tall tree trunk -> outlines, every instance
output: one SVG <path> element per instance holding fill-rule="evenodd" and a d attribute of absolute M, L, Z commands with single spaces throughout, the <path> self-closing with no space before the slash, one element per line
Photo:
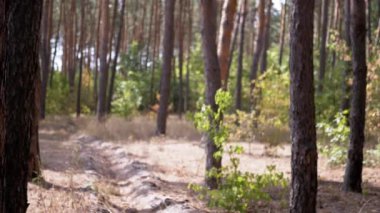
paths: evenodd
<path fill-rule="evenodd" d="M 155 13 L 155 5 L 156 5 L 153 1 L 151 4 L 151 12 L 149 21 L 148 32 L 147 44 L 146 51 L 146 55 L 144 67 L 144 70 L 148 70 L 148 64 L 150 57 L 150 49 L 152 37 L 152 30 L 153 20 Z"/>
<path fill-rule="evenodd" d="M 108 41 L 109 41 L 108 37 L 109 33 L 108 34 L 109 26 L 109 10 L 108 6 L 109 4 L 109 0 L 101 0 L 101 4 L 102 10 L 101 14 L 100 33 L 100 61 L 99 84 L 98 96 L 97 111 L 97 117 L 99 121 L 103 121 L 105 117 L 106 113 L 106 97 L 108 77 L 108 65 L 107 61 L 108 47 Z"/>
<path fill-rule="evenodd" d="M 184 33 L 185 35 L 184 28 L 184 5 L 183 0 L 179 0 L 179 8 L 180 6 L 179 13 L 179 19 L 178 24 L 179 22 L 178 31 L 178 64 L 179 72 L 178 97 L 178 114 L 180 119 L 182 118 L 183 108 L 183 69 L 184 41 Z"/>
<path fill-rule="evenodd" d="M 226 0 L 225 2 L 224 0 L 223 11 L 219 31 L 218 54 L 218 58 L 220 66 L 221 71 L 221 75 L 222 85 L 225 90 L 227 89 L 228 75 L 228 64 L 230 56 L 231 39 L 232 33 L 234 26 L 234 18 L 236 13 L 237 7 L 237 0 Z"/>
<path fill-rule="evenodd" d="M 270 32 L 271 20 L 272 4 L 272 0 L 269 0 L 268 3 L 267 8 L 267 12 L 265 20 L 265 25 L 264 42 L 264 46 L 262 51 L 261 64 L 261 68 L 260 70 L 263 74 L 267 69 L 267 53 L 270 47 Z"/>
<path fill-rule="evenodd" d="M 68 27 L 68 44 L 67 49 L 68 47 L 67 56 L 67 63 L 68 79 L 70 91 L 71 95 L 74 92 L 75 78 L 76 69 L 75 64 L 76 59 L 75 55 L 76 41 L 75 27 L 76 17 L 76 0 L 71 0 L 70 5 L 70 11 L 68 11 Z"/>
<path fill-rule="evenodd" d="M 350 117 L 350 144 L 348 152 L 348 158 L 346 167 L 343 187 L 345 191 L 362 192 L 362 178 L 363 156 L 363 150 L 365 139 L 365 118 L 367 73 L 366 56 L 366 26 L 365 5 L 365 1 L 351 0 L 351 27 L 350 32 L 352 45 L 353 67 L 353 78 L 352 95 Z"/>
<path fill-rule="evenodd" d="M 81 25 L 80 33 L 79 52 L 80 52 L 79 71 L 79 75 L 77 92 L 76 111 L 76 116 L 79 117 L 80 117 L 81 111 L 81 100 L 82 80 L 83 66 L 84 54 L 85 34 L 86 34 L 85 19 L 86 9 L 85 11 L 86 5 L 86 0 L 82 0 L 81 3 L 81 22 L 80 27 Z"/>
<path fill-rule="evenodd" d="M 347 61 L 345 65 L 345 69 L 343 71 L 342 93 L 344 95 L 342 96 L 341 111 L 343 112 L 350 109 L 351 91 L 350 78 L 352 74 L 352 63 L 351 61 Z M 344 0 L 344 8 L 345 12 L 344 17 L 345 21 L 344 22 L 345 27 L 344 36 L 345 42 L 349 52 L 347 54 L 351 54 L 351 38 L 350 34 L 351 22 L 351 0 Z"/>
<path fill-rule="evenodd" d="M 107 104 L 107 109 L 108 113 L 111 113 L 112 100 L 114 91 L 114 87 L 115 81 L 117 64 L 119 56 L 121 43 L 121 39 L 123 30 L 124 23 L 125 5 L 126 0 L 122 0 L 121 11 L 119 19 L 119 28 L 116 39 L 115 54 L 114 58 L 113 59 L 111 71 L 111 75 L 109 91 L 108 99 Z"/>
<path fill-rule="evenodd" d="M 307 1 L 303 0 L 292 0 L 292 19 L 290 30 L 290 34 L 291 38 L 290 43 L 290 92 L 291 103 L 290 110 L 292 120 L 291 121 L 292 154 L 291 159 L 291 185 L 290 212 L 295 213 L 306 212 L 311 213 L 316 212 L 317 184 L 317 155 L 316 138 L 315 115 L 313 76 L 313 24 L 314 0 Z"/>
<path fill-rule="evenodd" d="M 321 30 L 322 20 L 322 0 L 318 0 L 320 1 L 315 1 L 316 11 L 316 22 L 317 20 L 316 27 L 317 32 L 316 41 L 316 46 L 319 47 L 320 47 Z"/>
<path fill-rule="evenodd" d="M 39 36 L 41 20 L 42 4 L 42 0 L 33 0 L 29 1 L 19 0 L 0 0 L 0 132 L 0 212 L 26 212 L 28 206 L 27 199 L 28 160 L 30 152 L 30 145 L 36 135 L 35 131 L 38 124 L 38 103 L 37 96 L 39 80 Z"/>
<path fill-rule="evenodd" d="M 282 4 L 281 17 L 281 26 L 280 43 L 279 61 L 279 64 L 282 65 L 283 58 L 284 46 L 285 41 L 285 37 L 287 22 L 287 0 L 286 0 L 284 4 Z"/>
<path fill-rule="evenodd" d="M 247 13 L 247 0 L 243 0 L 243 1 L 240 13 L 241 17 L 240 30 L 240 40 L 239 49 L 238 64 L 237 75 L 236 84 L 235 105 L 235 109 L 237 110 L 241 110 L 242 88 L 242 81 L 243 67 L 244 49 L 245 29 L 245 25 Z"/>
<path fill-rule="evenodd" d="M 190 75 L 191 69 L 190 71 L 191 55 L 191 50 L 192 42 L 193 36 L 192 38 L 193 29 L 192 24 L 193 26 L 193 6 L 192 1 L 188 1 L 188 28 L 187 55 L 186 75 L 185 93 L 184 104 L 184 110 L 186 113 L 189 109 L 190 105 Z"/>
<path fill-rule="evenodd" d="M 206 82 L 206 104 L 209 105 L 214 112 L 218 111 L 218 107 L 215 101 L 215 97 L 217 90 L 221 89 L 221 84 L 220 69 L 218 60 L 216 39 L 217 23 L 216 24 L 217 16 L 217 0 L 201 0 L 201 16 L 202 38 L 202 42 L 205 72 Z M 216 145 L 214 140 L 211 135 L 207 134 L 206 137 L 206 172 L 209 172 L 214 169 L 220 171 L 222 163 L 221 158 L 215 158 L 214 155 L 221 148 Z M 218 188 L 219 180 L 215 176 L 211 177 L 208 175 L 206 175 L 206 183 L 209 188 L 214 189 Z M 215 121 L 211 120 L 212 123 L 218 123 L 221 121 Z"/>
<path fill-rule="evenodd" d="M 53 78 L 55 65 L 55 61 L 57 53 L 58 45 L 60 38 L 60 33 L 61 25 L 63 17 L 63 3 L 64 5 L 63 1 L 61 1 L 59 9 L 59 16 L 57 26 L 56 34 L 54 44 L 54 48 L 52 60 L 51 66 L 50 77 L 50 81 L 49 79 L 50 85 L 49 83 L 50 89 L 53 85 Z"/>
<path fill-rule="evenodd" d="M 95 56 L 94 60 L 95 62 L 94 83 L 94 99 L 97 104 L 98 101 L 98 87 L 99 63 L 100 49 L 101 38 L 100 31 L 102 12 L 104 10 L 101 5 L 101 0 L 99 0 L 97 4 L 98 6 L 98 11 L 97 30 L 96 35 Z"/>
<path fill-rule="evenodd" d="M 255 86 L 254 81 L 257 77 L 258 71 L 258 66 L 260 61 L 260 57 L 264 48 L 264 44 L 265 40 L 264 36 L 265 24 L 265 0 L 260 0 L 259 3 L 259 26 L 255 52 L 253 56 L 253 60 L 250 72 L 250 91 L 251 99 L 253 99 L 253 91 Z"/>
<path fill-rule="evenodd" d="M 155 74 L 156 66 L 157 58 L 156 60 L 157 52 L 159 52 L 160 47 L 160 43 L 161 23 L 161 17 L 160 10 L 161 12 L 160 6 L 161 8 L 160 1 L 156 1 L 155 4 L 156 4 L 155 15 L 155 21 L 156 19 L 155 26 L 155 30 L 153 42 L 152 70 L 151 73 L 150 93 L 151 104 L 154 104 L 156 100 L 155 97 L 154 85 L 155 83 Z"/>
<path fill-rule="evenodd" d="M 322 92 L 323 91 L 323 87 L 324 79 L 326 68 L 326 63 L 327 53 L 326 49 L 328 25 L 329 1 L 330 0 L 323 0 L 322 7 L 322 16 L 323 14 L 322 23 L 322 32 L 320 50 L 320 63 L 318 88 L 318 92 Z"/>
<path fill-rule="evenodd" d="M 170 95 L 170 86 L 172 67 L 172 63 L 174 44 L 174 20 L 175 0 L 165 0 L 165 19 L 163 49 L 163 59 L 161 80 L 160 87 L 160 92 L 159 109 L 157 117 L 157 134 L 166 134 L 166 124 L 168 113 L 168 107 Z"/>
<path fill-rule="evenodd" d="M 41 24 L 41 46 L 40 44 L 41 61 L 42 81 L 40 101 L 40 118 L 43 119 L 45 118 L 45 107 L 47 88 L 48 79 L 50 67 L 50 56 L 51 58 L 50 52 L 51 48 L 50 47 L 50 36 L 49 32 L 51 17 L 49 16 L 51 8 L 53 1 L 51 0 L 46 0 L 45 2 L 44 0 L 43 12 Z"/>
<path fill-rule="evenodd" d="M 227 74 L 228 75 L 229 75 L 232 64 L 234 57 L 234 53 L 237 45 L 239 32 L 239 26 L 241 22 L 241 14 L 237 14 L 235 21 L 234 30 L 233 39 L 232 37 L 232 42 L 231 46 L 229 50 L 230 51 L 229 56 L 228 69 Z M 238 9 L 241 10 L 241 8 Z M 227 76 L 227 77 L 228 80 L 228 76 Z"/>
<path fill-rule="evenodd" d="M 5 67 L 6 51 L 7 31 L 6 29 L 7 25 L 6 21 L 8 17 L 7 18 L 6 11 L 6 0 L 0 0 L 0 209 L 2 212 L 5 210 L 3 206 L 5 205 L 6 193 L 4 193 L 6 189 L 4 185 L 5 175 L 3 167 L 3 163 L 5 159 L 4 150 L 6 139 L 5 135 L 6 131 L 5 117 L 6 109 L 6 103 L 3 97 L 6 88 L 5 81 Z M 17 199 L 20 199 L 18 196 Z"/>

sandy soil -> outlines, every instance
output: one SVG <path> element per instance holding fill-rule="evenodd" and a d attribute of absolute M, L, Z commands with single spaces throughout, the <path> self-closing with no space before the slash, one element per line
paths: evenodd
<path fill-rule="evenodd" d="M 150 132 L 144 137 L 138 134 L 154 131 L 149 119 L 143 119 L 134 124 L 129 124 L 136 121 L 118 121 L 113 125 L 94 128 L 92 122 L 65 118 L 51 118 L 41 124 L 40 137 L 41 154 L 43 171 L 43 179 L 38 179 L 29 184 L 29 200 L 30 204 L 28 212 L 174 212 L 222 212 L 218 210 L 207 209 L 205 203 L 197 199 L 196 195 L 187 188 L 189 183 L 202 183 L 204 172 L 204 148 L 199 139 L 199 134 L 186 122 L 174 122 L 167 128 L 178 129 L 165 138 L 151 138 Z M 374 168 L 365 168 L 363 173 L 364 187 L 363 195 L 340 192 L 341 183 L 344 169 L 342 167 L 330 168 L 327 164 L 325 159 L 319 158 L 319 179 L 318 212 L 380 212 L 380 167 Z M 288 178 L 290 173 L 290 145 L 283 145 L 269 150 L 265 144 L 256 143 L 241 143 L 248 152 L 241 157 L 242 170 L 262 173 L 268 165 L 275 165 L 278 171 L 283 172 Z M 257 212 L 287 212 L 286 198 L 281 200 L 275 199 L 268 203 L 263 203 Z M 104 128 L 114 131 L 125 126 L 140 128 L 131 132 L 127 129 L 117 137 L 98 137 L 104 134 Z M 180 139 L 178 135 L 187 135 Z"/>

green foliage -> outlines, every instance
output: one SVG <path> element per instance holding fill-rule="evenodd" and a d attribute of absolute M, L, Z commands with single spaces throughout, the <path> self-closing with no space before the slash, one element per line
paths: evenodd
<path fill-rule="evenodd" d="M 119 81 L 117 84 L 113 102 L 112 103 L 112 108 L 114 113 L 127 117 L 137 112 L 137 109 L 141 106 L 142 102 L 142 95 L 140 89 L 139 91 L 138 83 L 134 81 Z"/>
<path fill-rule="evenodd" d="M 212 137 L 215 143 L 221 150 L 213 156 L 220 159 L 226 150 L 229 157 L 229 164 L 223 167 L 221 171 L 211 170 L 207 175 L 223 180 L 219 185 L 219 188 L 215 190 L 209 190 L 208 188 L 194 184 L 190 185 L 191 189 L 199 193 L 202 199 L 207 199 L 210 207 L 215 208 L 222 208 L 231 211 L 245 212 L 254 207 L 257 201 L 263 201 L 271 199 L 270 195 L 267 190 L 273 187 L 277 188 L 279 187 L 283 188 L 287 186 L 287 181 L 282 173 L 277 173 L 274 166 L 267 167 L 267 173 L 261 174 L 255 174 L 247 172 L 243 172 L 239 170 L 240 160 L 239 156 L 244 152 L 243 146 L 229 144 L 227 150 L 226 148 L 231 128 L 231 124 L 223 121 L 222 117 L 227 115 L 226 113 L 232 104 L 232 98 L 230 94 L 220 89 L 216 94 L 215 99 L 219 109 L 215 113 L 210 106 L 203 105 L 200 112 L 196 113 L 194 117 L 195 124 L 198 129 Z M 238 114 L 242 114 L 240 111 Z"/>
<path fill-rule="evenodd" d="M 279 187 L 283 189 L 287 187 L 288 183 L 283 173 L 276 172 L 275 166 L 268 166 L 266 172 L 262 174 L 255 174 L 247 172 L 243 172 L 233 169 L 231 172 L 230 168 L 225 168 L 222 175 L 223 177 L 223 182 L 217 190 L 210 190 L 205 187 L 193 184 L 188 187 L 199 193 L 200 199 L 208 199 L 208 205 L 212 208 L 222 208 L 231 211 L 245 212 L 253 210 L 259 201 L 269 201 L 272 199 L 269 191 L 273 188 L 277 188 Z M 285 196 L 284 192 L 281 196 Z"/>
<path fill-rule="evenodd" d="M 75 86 L 74 91 L 70 92 L 68 81 L 66 76 L 63 73 L 55 71 L 51 88 L 48 84 L 46 102 L 46 113 L 54 115 L 67 115 L 75 112 L 76 108 L 77 93 L 77 89 Z M 88 114 L 95 109 L 95 105 L 93 95 L 93 89 L 91 80 L 87 72 L 84 72 L 81 94 L 81 112 L 84 114 Z"/>
<path fill-rule="evenodd" d="M 227 140 L 229 135 L 229 131 L 228 126 L 224 125 L 223 120 L 223 115 L 228 109 L 232 104 L 232 97 L 229 93 L 224 91 L 220 89 L 216 92 L 215 99 L 218 108 L 216 112 L 214 112 L 210 105 L 203 105 L 199 113 L 195 113 L 194 118 L 195 126 L 201 131 L 208 134 L 212 138 L 214 142 L 221 151 L 216 153 L 214 157 L 221 158 L 223 151 L 223 145 Z"/>
<path fill-rule="evenodd" d="M 328 158 L 329 163 L 333 165 L 338 165 L 344 163 L 347 157 L 347 152 L 349 137 L 350 130 L 347 124 L 347 117 L 348 111 L 341 113 L 337 113 L 333 122 L 319 122 L 317 125 L 318 130 L 320 131 L 325 140 L 324 143 L 320 144 L 319 148 L 321 153 Z"/>

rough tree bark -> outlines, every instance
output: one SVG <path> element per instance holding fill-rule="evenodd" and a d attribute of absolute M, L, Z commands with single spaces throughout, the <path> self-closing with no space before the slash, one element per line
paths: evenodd
<path fill-rule="evenodd" d="M 303 0 L 292 0 L 292 20 L 290 30 L 290 93 L 291 102 L 290 111 L 292 120 L 291 121 L 292 157 L 291 158 L 291 185 L 290 212 L 295 213 L 306 212 L 311 213 L 316 212 L 317 184 L 317 155 L 316 138 L 315 115 L 313 76 L 313 24 L 314 0 L 307 1 Z"/>
<path fill-rule="evenodd" d="M 228 78 L 228 66 L 230 55 L 231 38 L 233 29 L 234 27 L 234 20 L 237 8 L 237 0 L 228 0 L 224 1 L 222 17 L 221 18 L 221 22 L 219 30 L 218 53 L 218 58 L 220 66 L 221 74 L 222 85 L 225 90 L 227 89 Z"/>
<path fill-rule="evenodd" d="M 353 77 L 352 94 L 350 117 L 350 128 L 351 132 L 350 137 L 350 144 L 348 152 L 348 158 L 345 173 L 343 188 L 345 191 L 349 191 L 361 193 L 363 159 L 363 150 L 365 139 L 365 118 L 367 73 L 366 56 L 366 25 L 365 2 L 361 0 L 351 0 L 351 27 L 350 31 L 352 46 Z"/>
<path fill-rule="evenodd" d="M 216 39 L 217 23 L 216 25 L 217 17 L 217 0 L 201 0 L 201 12 L 202 42 L 205 72 L 206 82 L 206 104 L 210 106 L 215 113 L 217 111 L 218 107 L 215 101 L 215 97 L 217 90 L 221 88 L 221 84 L 220 69 L 218 60 Z M 222 162 L 220 158 L 215 158 L 214 155 L 219 149 L 215 143 L 210 135 L 206 135 L 206 172 L 210 171 L 213 169 L 220 170 Z M 210 177 L 206 174 L 206 183 L 209 188 L 214 189 L 218 187 L 219 180 L 215 177 Z M 219 122 L 217 121 L 210 121 L 213 122 Z"/>
<path fill-rule="evenodd" d="M 170 95 L 170 86 L 172 67 L 172 63 L 174 44 L 174 18 L 175 0 L 165 0 L 165 15 L 164 13 L 165 19 L 163 49 L 163 59 L 161 80 L 160 87 L 160 92 L 159 109 L 157 117 L 157 129 L 156 134 L 166 134 L 166 124 L 168 113 L 168 107 Z"/>
<path fill-rule="evenodd" d="M 97 109 L 97 117 L 99 121 L 103 121 L 105 117 L 106 113 L 106 96 L 108 77 L 108 65 L 107 61 L 108 47 L 108 41 L 109 41 L 108 37 L 109 33 L 108 34 L 109 22 L 109 10 L 108 6 L 109 4 L 109 0 L 101 0 L 101 4 L 102 10 L 101 14 L 100 33 L 100 61 L 99 84 L 98 96 Z"/>
<path fill-rule="evenodd" d="M 22 213 L 26 212 L 28 206 L 27 199 L 28 159 L 30 151 L 30 145 L 35 135 L 35 129 L 38 124 L 38 111 L 36 98 L 39 81 L 39 37 L 42 6 L 42 0 L 33 0 L 29 1 L 19 0 L 0 0 L 0 159 L 0 212 L 9 212 Z"/>

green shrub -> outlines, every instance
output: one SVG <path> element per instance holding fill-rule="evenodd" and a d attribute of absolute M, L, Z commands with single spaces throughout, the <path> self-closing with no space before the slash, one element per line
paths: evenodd
<path fill-rule="evenodd" d="M 270 200 L 271 198 L 268 190 L 273 187 L 282 189 L 287 186 L 287 181 L 282 173 L 276 172 L 275 166 L 270 166 L 264 174 L 255 174 L 248 172 L 242 172 L 239 170 L 240 160 L 239 155 L 245 152 L 242 146 L 228 144 L 228 141 L 231 128 L 229 123 L 225 122 L 221 119 L 229 109 L 232 103 L 232 98 L 229 93 L 219 90 L 216 95 L 215 100 L 219 107 L 217 112 L 213 112 L 210 106 L 203 105 L 201 111 L 195 114 L 195 123 L 198 128 L 212 137 L 215 143 L 221 150 L 213 156 L 220 159 L 226 151 L 230 160 L 228 165 L 223 167 L 221 171 L 211 170 L 207 175 L 221 180 L 218 189 L 212 190 L 200 185 L 192 184 L 188 187 L 199 193 L 200 198 L 208 200 L 208 205 L 213 208 L 222 208 L 231 211 L 245 212 L 254 208 L 258 201 Z"/>
<path fill-rule="evenodd" d="M 347 117 L 348 111 L 341 113 L 337 113 L 333 122 L 320 122 L 316 125 L 321 134 L 324 138 L 319 145 L 319 149 L 322 154 L 327 157 L 330 164 L 335 165 L 343 164 L 346 161 L 350 130 L 347 124 Z"/>

